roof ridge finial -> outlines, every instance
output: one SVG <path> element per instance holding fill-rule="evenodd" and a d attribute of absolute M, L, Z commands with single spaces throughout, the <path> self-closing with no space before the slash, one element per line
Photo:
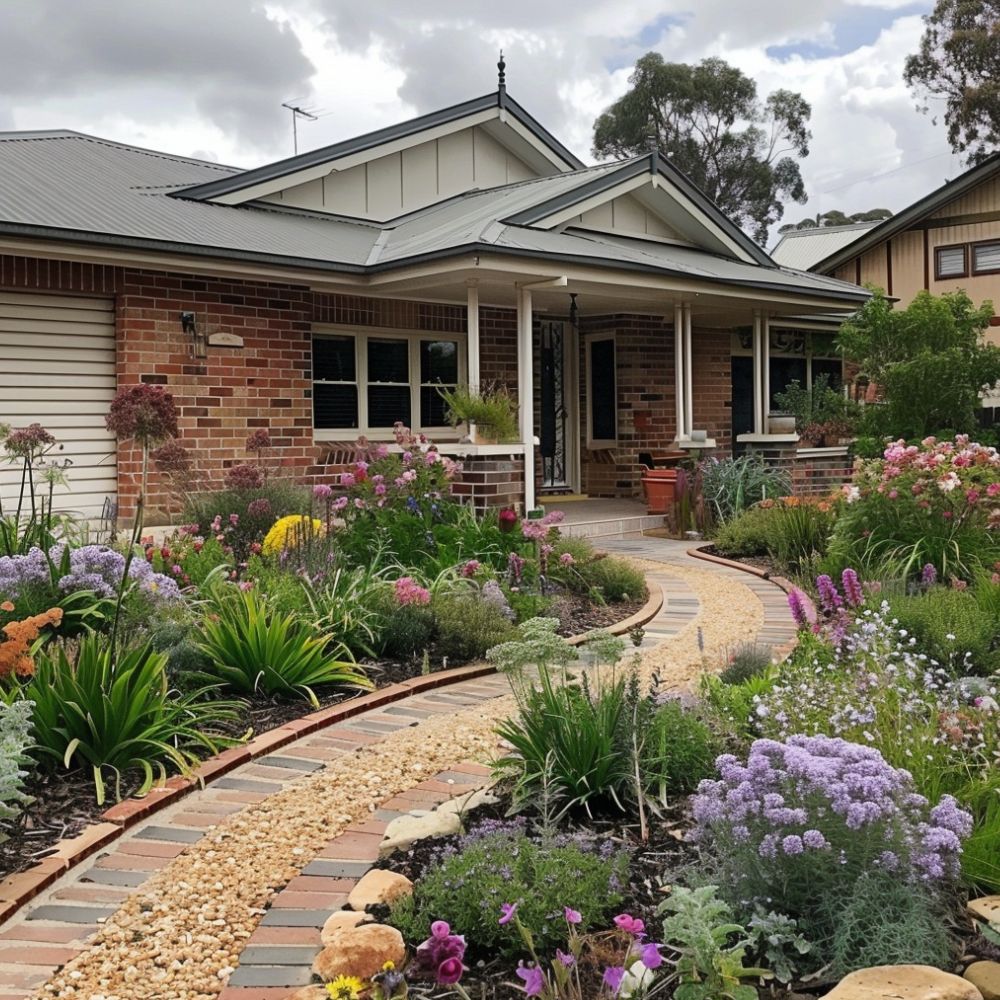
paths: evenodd
<path fill-rule="evenodd" d="M 504 90 L 506 85 L 506 64 L 502 48 L 499 55 L 499 59 L 497 63 L 498 73 L 498 86 L 500 90 Z"/>

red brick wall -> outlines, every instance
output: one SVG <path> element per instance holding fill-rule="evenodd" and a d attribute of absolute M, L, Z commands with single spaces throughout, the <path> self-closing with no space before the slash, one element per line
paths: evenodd
<path fill-rule="evenodd" d="M 705 429 L 716 442 L 716 449 L 712 454 L 718 458 L 732 453 L 732 423 L 731 330 L 692 329 L 693 368 L 692 372 L 694 429 Z"/>

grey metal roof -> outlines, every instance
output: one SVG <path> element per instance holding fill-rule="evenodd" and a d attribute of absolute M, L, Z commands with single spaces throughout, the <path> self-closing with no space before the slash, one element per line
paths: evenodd
<path fill-rule="evenodd" d="M 347 140 L 223 178 L 218 178 L 177 193 L 184 197 L 205 200 L 248 188 L 259 183 L 283 177 L 313 166 L 334 162 L 342 157 L 374 148 L 391 141 L 413 135 L 433 127 L 459 120 L 481 111 L 499 107 L 514 117 L 563 161 L 567 169 L 584 167 L 583 163 L 501 88 L 496 92 Z"/>
<path fill-rule="evenodd" d="M 996 152 L 967 171 L 936 189 L 842 248 L 833 252 L 814 264 L 811 270 L 827 273 L 884 242 L 899 233 L 905 231 L 929 216 L 938 209 L 947 205 L 990 178 L 1000 172 L 1000 152 Z"/>
<path fill-rule="evenodd" d="M 875 227 L 879 223 L 869 222 L 848 225 L 811 228 L 786 232 L 770 254 L 773 260 L 782 265 L 803 270 L 807 270 L 820 261 L 855 241 L 860 235 Z"/>
<path fill-rule="evenodd" d="M 689 246 L 571 229 L 559 233 L 503 221 L 536 205 L 547 204 L 620 171 L 631 162 L 612 163 L 465 194 L 410 214 L 386 225 L 255 203 L 235 207 L 169 196 L 181 188 L 234 175 L 233 168 L 144 150 L 70 132 L 51 133 L 0 133 L 0 232 L 66 242 L 137 248 L 357 273 L 391 270 L 423 259 L 489 252 L 581 263 L 618 270 L 638 270 L 857 301 L 868 295 L 863 289 L 827 277 L 741 262 Z"/>

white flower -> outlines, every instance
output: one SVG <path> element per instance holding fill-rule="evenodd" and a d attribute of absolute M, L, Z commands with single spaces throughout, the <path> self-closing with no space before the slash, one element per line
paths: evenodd
<path fill-rule="evenodd" d="M 646 991 L 652 982 L 653 974 L 640 960 L 630 966 L 622 980 L 619 996 L 625 998 L 635 996 L 645 996 Z"/>
<path fill-rule="evenodd" d="M 937 481 L 938 488 L 943 492 L 950 492 L 960 485 L 961 481 L 958 475 L 954 472 L 949 472 Z"/>
<path fill-rule="evenodd" d="M 844 486 L 843 491 L 847 503 L 853 503 L 860 499 L 860 491 L 859 487 L 852 485 Z"/>

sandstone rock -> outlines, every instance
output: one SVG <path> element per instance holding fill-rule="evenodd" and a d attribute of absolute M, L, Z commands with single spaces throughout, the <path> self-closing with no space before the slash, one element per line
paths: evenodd
<path fill-rule="evenodd" d="M 409 848 L 413 843 L 427 838 L 444 836 L 459 833 L 461 829 L 461 820 L 458 812 L 444 812 L 436 810 L 422 815 L 405 815 L 391 821 L 379 849 L 380 857 L 385 857 L 395 852 Z"/>
<path fill-rule="evenodd" d="M 325 986 L 314 985 L 301 988 L 288 996 L 287 1000 L 329 1000 L 329 994 Z"/>
<path fill-rule="evenodd" d="M 356 976 L 363 979 L 369 979 L 381 970 L 385 962 L 391 961 L 401 966 L 405 959 L 406 950 L 403 939 L 399 931 L 386 925 L 370 923 L 351 928 L 347 927 L 336 933 L 313 962 L 313 971 L 327 982 L 341 975 Z"/>
<path fill-rule="evenodd" d="M 374 869 L 365 874 L 350 893 L 348 899 L 348 904 L 352 910 L 363 911 L 369 906 L 383 904 L 390 905 L 399 899 L 412 894 L 413 886 L 410 880 L 403 875 L 386 870 Z"/>
<path fill-rule="evenodd" d="M 335 935 L 346 929 L 351 929 L 363 924 L 372 922 L 373 918 L 363 911 L 340 910 L 332 913 L 325 923 L 321 931 L 321 940 L 324 945 L 330 944 Z"/>
<path fill-rule="evenodd" d="M 965 970 L 964 977 L 978 988 L 984 1000 L 1000 1000 L 1000 963 L 993 961 L 978 961 L 973 963 Z"/>
<path fill-rule="evenodd" d="M 894 965 L 874 967 L 857 971 L 844 978 L 823 1000 L 983 1000 L 981 993 L 972 983 L 962 978 L 929 966 L 917 965 Z"/>
<path fill-rule="evenodd" d="M 987 923 L 1000 922 L 1000 895 L 990 895 L 971 900 L 967 903 L 967 910 L 974 917 Z"/>

